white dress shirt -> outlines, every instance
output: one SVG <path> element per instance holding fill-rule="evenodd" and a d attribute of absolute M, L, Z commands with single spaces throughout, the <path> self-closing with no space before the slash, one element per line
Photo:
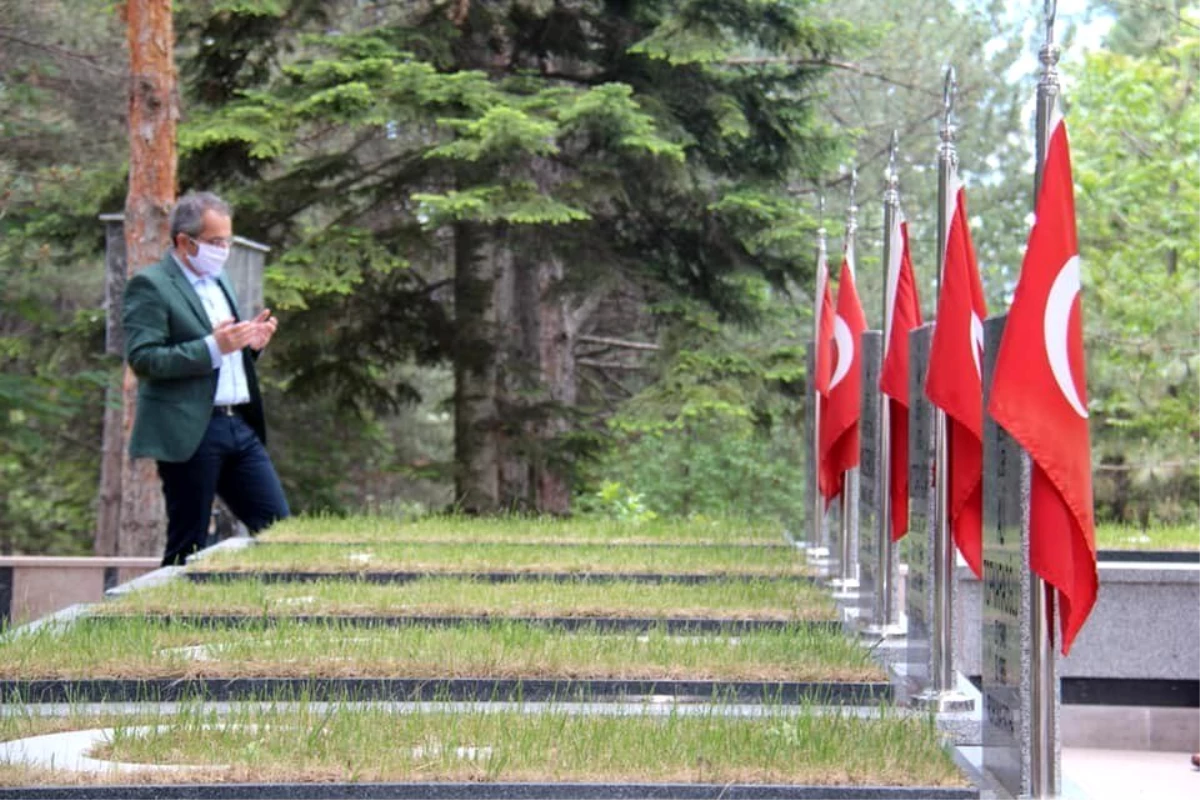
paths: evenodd
<path fill-rule="evenodd" d="M 214 406 L 225 405 L 238 405 L 250 402 L 250 394 L 243 361 L 243 352 L 239 350 L 226 354 L 221 353 L 214 336 L 211 334 L 205 338 L 214 369 L 218 369 L 218 382 L 213 402 Z M 173 252 L 173 257 L 201 300 L 211 325 L 215 327 L 218 323 L 235 317 L 225 294 L 216 279 L 198 275 L 182 264 Z"/>

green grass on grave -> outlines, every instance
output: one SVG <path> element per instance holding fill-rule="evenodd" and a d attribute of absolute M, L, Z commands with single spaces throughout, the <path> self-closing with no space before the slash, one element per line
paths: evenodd
<path fill-rule="evenodd" d="M 188 567 L 193 571 L 288 571 L 346 573 L 401 571 L 437 573 L 516 572 L 677 574 L 682 573 L 724 573 L 744 575 L 802 575 L 806 571 L 802 560 L 794 551 L 777 548 L 678 546 L 655 548 L 616 548 L 605 545 L 549 546 L 539 547 L 507 543 L 485 544 L 408 544 L 388 543 L 355 547 L 324 544 L 258 544 L 247 548 L 213 553 Z"/>
<path fill-rule="evenodd" d="M 327 516 L 299 516 L 280 522 L 260 536 L 262 541 L 285 542 L 359 542 L 420 541 L 454 543 L 521 541 L 549 544 L 576 544 L 585 543 L 623 545 L 655 544 L 782 544 L 786 540 L 778 523 L 699 518 L 654 520 L 636 523 L 594 518 L 563 519 L 539 516 L 514 516 L 490 518 L 474 518 L 451 515 L 434 515 L 410 521 L 374 516 L 331 517 Z"/>
<path fill-rule="evenodd" d="M 268 628 L 224 630 L 132 618 L 119 621 L 80 621 L 61 628 L 44 628 L 0 642 L 0 679 L 24 679 L 292 677 L 436 678 L 457 677 L 580 679 L 683 679 L 745 681 L 878 681 L 885 677 L 864 648 L 839 632 L 798 628 L 725 636 L 672 636 L 655 629 L 646 635 L 556 631 L 521 623 L 472 624 L 447 628 L 414 627 L 366 630 L 338 625 L 318 626 L 284 623 Z"/>
<path fill-rule="evenodd" d="M 116 726 L 111 742 L 93 751 L 92 756 L 134 763 L 199 765 L 199 769 L 137 773 L 104 772 L 88 775 L 57 770 L 32 770 L 17 764 L 0 764 L 0 785 L 17 786 L 107 783 L 314 782 L 414 782 L 418 781 L 771 783 L 809 785 L 967 786 L 942 745 L 932 719 L 906 717 L 894 709 L 881 708 L 868 717 L 807 707 L 787 710 L 767 707 L 763 716 L 750 717 L 705 713 L 582 715 L 552 708 L 542 713 L 482 709 L 396 712 L 379 706 L 300 704 L 295 708 L 240 706 L 224 717 L 201 705 L 131 717 L 92 717 L 80 712 L 52 719 L 23 716 L 0 717 L 0 740 L 51 732 Z"/>
<path fill-rule="evenodd" d="M 1098 549 L 1131 550 L 1200 551 L 1200 524 L 1182 525 L 1156 525 L 1147 527 L 1107 524 L 1100 524 L 1096 530 L 1096 544 Z"/>
<path fill-rule="evenodd" d="M 269 584 L 247 579 L 196 584 L 181 580 L 131 593 L 96 608 L 99 614 L 363 615 L 464 616 L 474 615 L 548 617 L 732 618 L 762 620 L 834 620 L 836 611 L 824 588 L 806 582 L 737 580 L 692 584 L 668 583 L 655 584 L 530 581 L 501 583 L 447 578 L 427 578 L 403 584 L 383 585 L 332 580 L 301 584 Z"/>

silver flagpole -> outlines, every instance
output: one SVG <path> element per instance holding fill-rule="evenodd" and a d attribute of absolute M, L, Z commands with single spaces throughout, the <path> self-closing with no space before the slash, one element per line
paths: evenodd
<path fill-rule="evenodd" d="M 819 394 L 816 389 L 815 381 L 810 381 L 812 388 L 812 401 L 814 405 L 813 420 L 813 461 L 815 473 L 812 477 L 814 489 L 809 554 L 814 557 L 829 556 L 824 534 L 826 512 L 824 499 L 819 488 L 820 456 L 820 433 L 821 427 Z M 823 194 L 818 196 L 819 224 L 817 231 L 817 264 L 818 280 L 814 297 L 813 365 L 815 372 L 824 291 L 828 281 L 827 254 L 827 232 L 824 224 L 825 198 Z M 821 273 L 824 268 L 823 280 Z"/>
<path fill-rule="evenodd" d="M 856 512 L 852 500 L 854 482 L 857 478 L 857 469 L 846 470 L 843 476 L 843 487 L 840 496 L 840 525 L 839 548 L 840 577 L 830 582 L 838 590 L 834 596 L 840 599 L 852 599 L 858 596 L 857 563 L 853 546 L 852 516 Z M 846 220 L 845 241 L 846 253 L 853 253 L 858 225 L 857 218 L 856 192 L 858 180 L 857 169 L 852 167 L 850 179 L 849 201 Z M 839 285 L 839 296 L 842 289 Z"/>
<path fill-rule="evenodd" d="M 1056 717 L 1057 695 L 1057 663 L 1052 641 L 1053 629 L 1052 608 L 1048 594 L 1048 585 L 1036 574 L 1031 574 L 1032 601 L 1031 706 L 1031 792 L 1033 798 L 1049 798 L 1057 796 L 1060 782 L 1058 772 Z M 1054 41 L 1056 6 L 1054 0 L 1044 2 L 1045 40 L 1039 54 L 1043 71 L 1037 87 L 1037 102 L 1034 207 L 1040 192 L 1052 121 L 1060 90 L 1056 66 L 1061 51 Z M 1022 451 L 1022 497 L 1029 497 L 1032 464 L 1029 453 Z"/>
<path fill-rule="evenodd" d="M 930 636 L 931 667 L 929 688 L 913 700 L 916 704 L 942 712 L 974 709 L 974 700 L 958 691 L 953 656 L 953 585 L 956 553 L 950 533 L 949 518 L 947 423 L 944 411 L 934 407 L 935 489 L 934 532 L 933 629 Z M 951 65 L 946 71 L 943 96 L 943 118 L 938 155 L 938 200 L 937 297 L 943 285 L 947 238 L 951 217 L 949 211 L 951 180 L 957 169 L 957 154 L 955 144 L 956 128 L 952 120 L 957 85 L 955 71 Z"/>
<path fill-rule="evenodd" d="M 892 596 L 894 576 L 892 572 L 893 552 L 890 487 L 891 478 L 890 459 L 890 407 L 888 396 L 879 391 L 879 421 L 876 478 L 878 484 L 877 499 L 877 560 L 873 623 L 864 630 L 864 634 L 875 637 L 903 636 L 905 631 L 899 620 Z M 892 248 L 891 233 L 899 212 L 898 175 L 896 165 L 898 146 L 898 133 L 894 129 L 890 140 L 887 170 L 885 174 L 884 210 L 883 265 L 883 308 L 881 329 L 884 337 L 881 358 L 886 355 L 892 322 L 892 308 L 888 297 L 889 271 L 892 259 L 897 255 Z"/>

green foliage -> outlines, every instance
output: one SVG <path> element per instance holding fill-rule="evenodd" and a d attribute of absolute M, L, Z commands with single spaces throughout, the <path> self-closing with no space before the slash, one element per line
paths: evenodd
<path fill-rule="evenodd" d="M 824 12 L 852 19 L 869 38 L 841 68 L 832 71 L 822 104 L 840 132 L 853 140 L 854 160 L 859 170 L 858 289 L 870 325 L 878 328 L 883 303 L 881 203 L 889 139 L 894 129 L 899 135 L 898 170 L 902 209 L 908 221 L 914 270 L 925 318 L 930 320 L 936 307 L 937 152 L 945 68 L 955 67 L 958 86 L 954 117 L 960 168 L 967 194 L 972 233 L 989 308 L 999 310 L 1016 279 L 1025 242 L 1031 190 L 1028 166 L 1032 153 L 1029 121 L 1025 112 L 1036 85 L 1035 76 L 1022 74 L 1020 59 L 1029 41 L 1028 18 L 1035 13 L 1031 5 L 993 2 L 945 3 L 844 0 L 827 6 Z M 836 187 L 828 188 L 831 252 L 839 246 L 847 181 L 844 174 Z"/>
<path fill-rule="evenodd" d="M 1070 71 L 1068 126 L 1071 135 L 1085 295 L 1084 304 L 1091 418 L 1096 460 L 1105 466 L 1097 481 L 1097 500 L 1101 516 L 1126 521 L 1177 521 L 1195 516 L 1198 490 L 1196 450 L 1200 442 L 1200 348 L 1200 243 L 1196 236 L 1196 219 L 1200 209 L 1200 109 L 1194 101 L 1200 70 L 1200 39 L 1195 34 L 1195 14 L 1161 47 L 1138 56 L 1097 50 Z"/>
<path fill-rule="evenodd" d="M 284 324 L 296 331 L 272 356 L 280 385 L 295 399 L 329 393 L 340 407 L 381 413 L 417 396 L 380 363 L 410 357 L 423 364 L 453 358 L 461 374 L 498 363 L 496 404 L 504 419 L 459 420 L 461 430 L 502 429 L 511 459 L 565 471 L 596 446 L 596 432 L 586 428 L 594 409 L 562 401 L 575 391 L 546 383 L 545 351 L 532 344 L 547 308 L 597 309 L 570 322 L 603 335 L 610 323 L 602 298 L 616 289 L 641 293 L 650 303 L 701 302 L 725 319 L 750 321 L 760 312 L 752 274 L 779 288 L 808 276 L 811 226 L 784 191 L 788 178 L 810 179 L 828 168 L 838 149 L 836 136 L 816 116 L 814 86 L 851 37 L 844 21 L 815 17 L 810 3 L 774 0 L 638 2 L 625 5 L 504 2 L 471 4 L 471 13 L 455 26 L 437 6 L 341 7 L 335 31 L 320 32 L 312 4 L 291 0 L 251 19 L 233 7 L 207 20 L 194 11 L 185 37 L 195 87 L 224 70 L 228 90 L 188 119 L 181 140 L 185 175 L 206 164 L 208 180 L 229 191 L 238 209 L 238 229 L 287 253 L 271 276 L 272 302 L 291 311 Z M 488 283 L 511 278 L 481 265 L 487 258 L 510 259 L 513 281 L 547 273 L 499 308 Z M 268 55 L 281 56 L 278 71 L 265 76 L 236 64 L 260 63 Z M 244 41 L 214 34 L 216 21 L 247 34 Z M 736 399 L 701 412 L 738 413 Z M 255 27 L 273 14 L 280 29 Z M 332 231 L 354 231 L 355 243 Z"/>
<path fill-rule="evenodd" d="M 775 520 L 794 525 L 804 519 L 802 427 L 799 422 L 806 371 L 799 337 L 798 310 L 785 298 L 772 293 L 761 281 L 747 289 L 756 290 L 762 326 L 755 332 L 720 324 L 710 312 L 688 307 L 676 307 L 661 378 L 628 401 L 608 425 L 613 447 L 588 473 L 603 476 L 600 491 L 636 497 L 646 508 L 665 516 L 700 516 Z"/>
<path fill-rule="evenodd" d="M 119 124 L 122 104 L 110 100 L 122 90 L 120 48 L 108 48 L 120 27 L 103 0 L 80 0 L 68 10 L 57 3 L 29 4 L 0 1 L 0 29 L 5 35 L 0 52 L 0 553 L 82 553 L 90 551 L 94 524 L 94 503 L 99 480 L 100 418 L 113 363 L 103 357 L 103 261 L 97 251 L 104 234 L 96 214 L 120 208 L 124 176 L 120 161 L 125 139 Z"/>
<path fill-rule="evenodd" d="M 658 518 L 658 514 L 646 507 L 642 494 L 633 492 L 617 481 L 605 481 L 594 494 L 582 497 L 578 507 L 582 513 L 601 516 L 621 522 L 636 524 L 652 521 Z"/>

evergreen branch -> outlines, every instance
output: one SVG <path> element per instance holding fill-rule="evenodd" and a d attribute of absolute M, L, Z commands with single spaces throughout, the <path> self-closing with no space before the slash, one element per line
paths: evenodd
<path fill-rule="evenodd" d="M 70 59 L 81 61 L 100 72 L 117 77 L 123 77 L 124 72 L 102 65 L 100 56 L 80 53 L 57 46 L 33 41 L 4 32 L 14 30 L 8 27 L 0 27 L 0 40 Z"/>
<path fill-rule="evenodd" d="M 607 362 L 583 358 L 579 358 L 576 363 L 581 366 L 585 366 L 592 367 L 598 370 L 612 369 L 626 371 L 642 371 L 647 368 L 642 365 L 633 365 L 616 362 Z"/>
<path fill-rule="evenodd" d="M 606 337 L 582 335 L 577 337 L 579 342 L 607 345 L 620 348 L 636 350 L 657 351 L 661 349 L 658 345 L 648 343 L 629 341 Z"/>
<path fill-rule="evenodd" d="M 599 291 L 589 294 L 579 306 L 572 310 L 568 311 L 568 329 L 572 332 L 578 331 L 583 324 L 599 307 L 605 295 Z"/>
<path fill-rule="evenodd" d="M 909 83 L 869 69 L 860 64 L 830 59 L 813 59 L 786 57 L 739 57 L 723 60 L 716 63 L 732 66 L 763 66 L 780 65 L 798 67 L 824 67 L 846 71 L 933 97 L 941 98 L 941 90 Z"/>
<path fill-rule="evenodd" d="M 589 76 L 552 70 L 543 62 L 539 70 L 540 76 L 550 80 L 558 80 L 590 87 L 602 85 L 610 81 L 609 76 L 603 73 L 599 73 Z"/>
<path fill-rule="evenodd" d="M 627 387 L 613 376 L 598 368 L 595 373 L 630 398 L 634 397 L 636 393 Z M 598 393 L 603 397 L 610 408 L 615 408 L 615 404 L 611 402 L 607 394 L 599 384 L 586 373 L 581 376 L 597 389 Z"/>
<path fill-rule="evenodd" d="M 454 284 L 454 278 L 447 278 L 430 283 L 422 281 L 421 289 L 419 293 L 427 295 L 435 293 L 437 290 Z M 420 278 L 419 274 L 414 276 Z"/>

